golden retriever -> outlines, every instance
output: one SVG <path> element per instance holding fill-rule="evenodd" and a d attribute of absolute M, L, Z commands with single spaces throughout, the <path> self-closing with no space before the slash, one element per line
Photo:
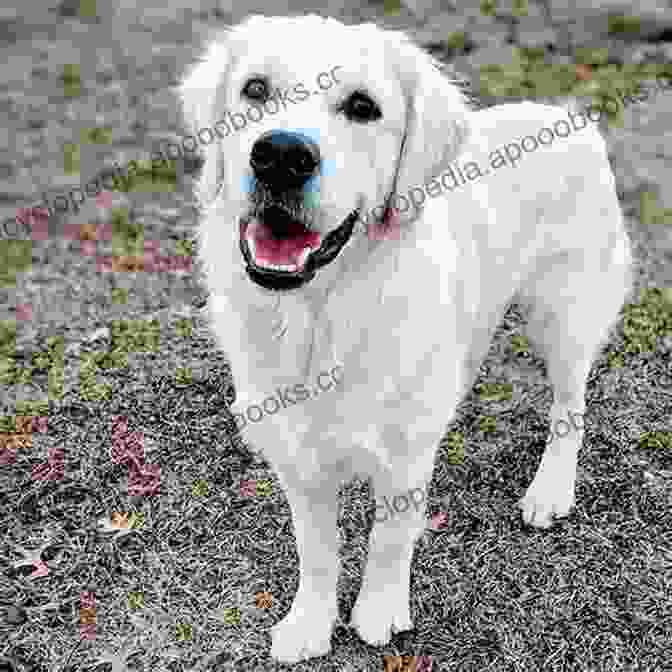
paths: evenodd
<path fill-rule="evenodd" d="M 274 391 L 299 383 L 311 387 L 320 374 L 342 366 L 341 382 L 322 394 L 246 423 L 247 437 L 266 452 L 285 489 L 292 512 L 300 563 L 300 584 L 290 612 L 272 631 L 272 655 L 285 662 L 326 653 L 337 612 L 336 587 L 338 574 L 337 493 L 340 483 L 359 475 L 370 479 L 377 497 L 423 487 L 431 479 L 434 453 L 457 404 L 470 387 L 497 325 L 512 298 L 532 306 L 526 331 L 546 358 L 554 393 L 551 422 L 584 410 L 584 384 L 595 353 L 616 317 L 631 284 L 631 255 L 604 141 L 593 121 L 559 107 L 525 102 L 476 111 L 452 80 L 442 74 L 430 57 L 400 33 L 311 15 L 293 18 L 254 16 L 217 36 L 180 86 L 185 117 L 204 146 L 205 163 L 197 188 L 202 209 L 201 248 L 211 295 L 210 314 L 217 336 L 231 359 L 240 415 Z M 386 643 L 392 630 L 412 627 L 409 606 L 410 565 L 414 542 L 426 524 L 421 510 L 373 526 L 366 571 L 351 621 L 367 642 Z M 571 434 L 549 443 L 534 479 L 519 503 L 526 523 L 545 528 L 573 506 L 579 437 Z"/>

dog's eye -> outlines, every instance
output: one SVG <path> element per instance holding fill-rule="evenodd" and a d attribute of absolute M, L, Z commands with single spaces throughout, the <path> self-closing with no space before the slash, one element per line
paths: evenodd
<path fill-rule="evenodd" d="M 265 81 L 259 78 L 253 78 L 247 82 L 242 91 L 242 95 L 252 100 L 264 102 L 269 98 L 269 92 L 267 84 Z"/>
<path fill-rule="evenodd" d="M 369 97 L 363 93 L 359 92 L 355 92 L 346 100 L 343 106 L 343 110 L 348 118 L 360 122 L 365 122 L 376 121 L 382 117 L 382 113 L 378 105 Z"/>

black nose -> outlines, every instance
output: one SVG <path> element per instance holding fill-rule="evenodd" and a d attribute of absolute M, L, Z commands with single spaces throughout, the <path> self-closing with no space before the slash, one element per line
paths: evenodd
<path fill-rule="evenodd" d="M 274 130 L 266 133 L 259 137 L 252 147 L 250 161 L 255 177 L 271 190 L 284 191 L 301 188 L 314 175 L 320 164 L 320 155 L 319 148 L 310 138 L 296 133 Z"/>

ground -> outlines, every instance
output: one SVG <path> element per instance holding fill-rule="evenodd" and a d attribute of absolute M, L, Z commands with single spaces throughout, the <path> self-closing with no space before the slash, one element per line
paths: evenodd
<path fill-rule="evenodd" d="M 229 366 L 202 314 L 207 297 L 197 260 L 191 176 L 198 162 L 178 160 L 173 171 L 138 178 L 97 203 L 90 197 L 79 213 L 51 217 L 41 235 L 26 237 L 7 224 L 20 208 L 83 183 L 106 166 L 149 157 L 159 140 L 184 134 L 171 85 L 176 83 L 209 32 L 254 10 L 277 14 L 312 9 L 351 21 L 403 28 L 466 80 L 483 106 L 507 100 L 601 99 L 662 71 L 672 52 L 672 9 L 661 2 L 459 2 L 418 0 L 398 8 L 391 2 L 276 3 L 247 0 L 234 10 L 225 0 L 97 3 L 93 0 L 11 0 L 0 11 L 0 98 L 3 157 L 0 161 L 0 414 L 0 631 L 5 670 L 28 671 L 288 669 L 268 660 L 269 628 L 288 611 L 299 578 L 291 525 L 284 495 L 258 447 L 242 444 L 227 408 L 233 397 Z M 438 450 L 435 472 L 427 490 L 428 532 L 417 547 L 412 579 L 414 629 L 375 649 L 338 630 L 332 655 L 292 667 L 297 670 L 383 670 L 383 656 L 428 654 L 439 671 L 659 671 L 672 668 L 672 536 L 672 302 L 672 231 L 670 91 L 628 106 L 603 126 L 637 263 L 637 285 L 590 373 L 575 510 L 567 520 L 545 533 L 524 528 L 515 504 L 531 480 L 543 450 L 550 396 L 542 362 L 521 336 L 522 317 L 514 305 L 500 327 L 478 379 Z M 376 504 L 356 485 L 342 513 L 346 569 L 340 585 L 342 611 L 351 609 L 359 586 L 367 512 Z M 143 251 L 181 262 L 186 270 L 131 270 Z"/>

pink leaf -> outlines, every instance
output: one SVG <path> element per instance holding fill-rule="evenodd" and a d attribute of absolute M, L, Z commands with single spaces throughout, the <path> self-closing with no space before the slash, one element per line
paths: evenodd
<path fill-rule="evenodd" d="M 83 255 L 88 256 L 92 256 L 96 254 L 97 250 L 97 241 L 85 240 L 80 242 L 80 248 Z"/>
<path fill-rule="evenodd" d="M 49 570 L 45 562 L 41 560 L 34 561 L 34 565 L 36 569 L 33 573 L 29 575 L 29 578 L 37 578 L 44 577 L 49 575 Z"/>
<path fill-rule="evenodd" d="M 155 464 L 147 464 L 143 463 L 131 469 L 129 475 L 129 494 L 134 495 L 157 494 L 160 484 L 160 466 Z"/>
<path fill-rule="evenodd" d="M 82 608 L 95 608 L 95 594 L 91 592 L 83 592 L 80 596 L 80 603 Z"/>
<path fill-rule="evenodd" d="M 438 530 L 446 526 L 448 522 L 448 516 L 446 512 L 440 512 L 432 517 L 431 521 L 431 525 L 433 529 Z"/>
<path fill-rule="evenodd" d="M 16 461 L 17 451 L 15 448 L 5 447 L 0 449 L 0 465 L 7 464 L 12 464 Z"/>
<path fill-rule="evenodd" d="M 64 465 L 64 452 L 62 448 L 55 448 L 50 451 L 48 458 L 49 466 L 56 467 L 60 467 Z"/>
<path fill-rule="evenodd" d="M 256 482 L 253 480 L 242 480 L 240 483 L 240 490 L 241 496 L 256 496 Z"/>
<path fill-rule="evenodd" d="M 16 307 L 16 313 L 17 319 L 22 320 L 32 320 L 33 316 L 33 312 L 31 304 L 18 304 Z"/>
<path fill-rule="evenodd" d="M 80 634 L 82 638 L 87 639 L 94 639 L 96 635 L 96 623 L 92 624 L 84 624 L 80 625 Z"/>
<path fill-rule="evenodd" d="M 112 192 L 108 191 L 102 191 L 96 198 L 96 203 L 97 207 L 105 208 L 107 209 L 112 207 L 112 201 L 113 197 Z"/>
<path fill-rule="evenodd" d="M 31 238 L 34 240 L 48 240 L 48 231 L 49 213 L 45 208 L 33 207 L 31 208 L 18 208 L 16 218 L 23 223 L 31 228 Z"/>
<path fill-rule="evenodd" d="M 32 431 L 42 433 L 47 433 L 47 428 L 48 416 L 37 416 L 33 418 L 33 424 Z"/>
<path fill-rule="evenodd" d="M 128 432 L 128 420 L 126 416 L 116 416 L 112 421 L 112 431 L 113 437 L 120 437 L 125 436 Z"/>
<path fill-rule="evenodd" d="M 113 260 L 111 256 L 103 256 L 101 255 L 96 257 L 96 267 L 98 272 L 111 272 L 113 268 Z"/>

